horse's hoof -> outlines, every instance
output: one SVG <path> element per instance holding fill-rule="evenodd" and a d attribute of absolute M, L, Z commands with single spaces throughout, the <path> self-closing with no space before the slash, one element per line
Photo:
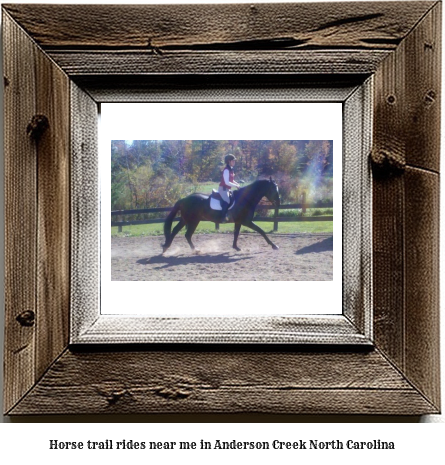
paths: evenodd
<path fill-rule="evenodd" d="M 239 252 L 240 251 L 242 250 L 238 247 L 237 246 L 233 246 L 233 250 L 234 249 Z"/>
<path fill-rule="evenodd" d="M 194 249 L 193 252 L 194 254 L 199 255 L 201 253 L 200 250 L 196 249 Z"/>
<path fill-rule="evenodd" d="M 277 245 L 273 244 L 272 245 L 273 250 L 278 250 L 279 248 Z"/>

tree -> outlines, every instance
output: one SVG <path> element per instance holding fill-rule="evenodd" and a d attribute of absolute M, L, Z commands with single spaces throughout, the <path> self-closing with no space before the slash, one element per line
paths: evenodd
<path fill-rule="evenodd" d="M 237 159 L 236 170 L 237 180 L 253 181 L 259 177 L 273 176 L 279 183 L 284 200 L 292 202 L 297 200 L 303 188 L 324 196 L 331 196 L 333 158 L 332 141 L 320 140 L 167 140 L 134 140 L 130 141 L 116 140 L 111 143 L 111 196 L 113 209 L 147 208 L 161 206 L 170 206 L 181 196 L 199 188 L 200 183 L 211 181 L 219 182 L 224 162 L 224 157 L 229 153 L 233 153 Z"/>

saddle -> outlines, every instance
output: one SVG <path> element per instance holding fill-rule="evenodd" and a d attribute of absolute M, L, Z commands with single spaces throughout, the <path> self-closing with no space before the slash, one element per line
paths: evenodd
<path fill-rule="evenodd" d="M 212 192 L 209 197 L 210 199 L 210 208 L 214 210 L 222 210 L 222 206 L 224 201 L 219 193 L 219 192 L 214 189 L 213 188 Z M 230 201 L 229 206 L 229 210 L 235 205 L 233 193 L 229 190 L 229 195 Z"/>

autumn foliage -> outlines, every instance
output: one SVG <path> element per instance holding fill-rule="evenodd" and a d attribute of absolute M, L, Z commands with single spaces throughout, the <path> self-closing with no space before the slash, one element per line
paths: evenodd
<path fill-rule="evenodd" d="M 318 140 L 299 141 L 265 140 L 136 140 L 131 141 L 115 140 L 111 142 L 111 192 L 112 210 L 136 209 L 172 206 L 178 199 L 195 191 L 208 192 L 219 184 L 224 156 L 229 153 L 235 154 L 237 160 L 235 170 L 237 180 L 243 180 L 247 183 L 263 178 L 273 176 L 279 184 L 282 202 L 294 203 L 299 201 L 305 191 L 309 201 L 332 201 L 333 167 L 333 150 L 332 141 Z"/>

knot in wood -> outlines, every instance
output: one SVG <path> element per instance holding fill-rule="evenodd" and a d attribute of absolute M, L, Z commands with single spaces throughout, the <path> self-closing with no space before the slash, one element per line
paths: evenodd
<path fill-rule="evenodd" d="M 29 327 L 33 326 L 35 322 L 35 314 L 32 310 L 28 310 L 21 313 L 16 317 L 16 321 L 18 321 L 22 326 Z"/>
<path fill-rule="evenodd" d="M 173 400 L 184 399 L 190 396 L 191 394 L 192 393 L 188 390 L 175 387 L 162 387 L 155 390 L 155 394 L 166 399 Z"/>
<path fill-rule="evenodd" d="M 108 405 L 113 405 L 115 404 L 128 393 L 126 390 L 122 390 L 120 391 L 116 391 L 109 393 L 105 396 L 107 401 L 110 404 Z"/>
<path fill-rule="evenodd" d="M 31 120 L 27 127 L 27 133 L 31 138 L 35 140 L 39 140 L 43 134 L 49 127 L 49 122 L 48 118 L 44 115 L 34 115 Z"/>
<path fill-rule="evenodd" d="M 426 95 L 424 100 L 426 105 L 430 105 L 434 103 L 436 99 L 436 92 L 433 90 L 429 90 Z"/>
<path fill-rule="evenodd" d="M 380 177 L 384 177 L 395 176 L 403 174 L 405 170 L 406 164 L 403 154 L 392 151 L 385 149 L 379 149 L 371 152 L 371 163 L 374 175 Z"/>
<path fill-rule="evenodd" d="M 122 399 L 127 397 L 131 397 L 131 393 L 127 389 L 123 387 L 122 388 L 110 386 L 97 386 L 96 389 L 99 395 L 103 397 L 107 402 L 109 406 L 115 405 Z"/>

